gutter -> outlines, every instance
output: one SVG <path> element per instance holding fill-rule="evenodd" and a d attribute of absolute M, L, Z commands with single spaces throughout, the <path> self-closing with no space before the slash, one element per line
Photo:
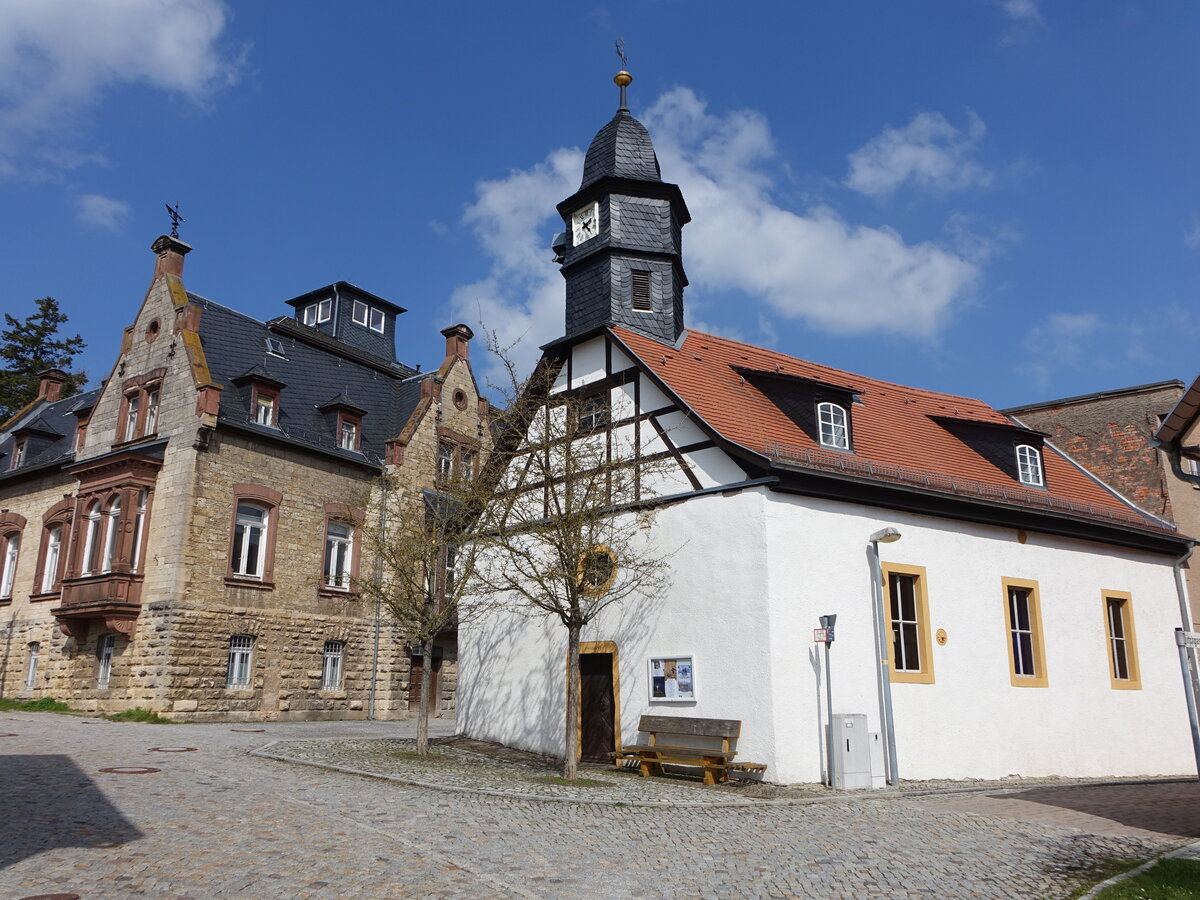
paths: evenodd
<path fill-rule="evenodd" d="M 1176 631 L 1176 637 L 1186 700 L 1193 751 L 1197 769 L 1197 780 L 1200 780 L 1200 723 L 1197 711 L 1197 699 L 1200 694 L 1200 688 L 1197 684 L 1197 663 L 1195 650 L 1184 646 L 1183 634 L 1191 631 L 1191 620 L 1185 581 L 1182 574 L 1182 568 L 1193 555 L 1194 545 L 1175 561 L 1173 567 L 1183 628 Z"/>

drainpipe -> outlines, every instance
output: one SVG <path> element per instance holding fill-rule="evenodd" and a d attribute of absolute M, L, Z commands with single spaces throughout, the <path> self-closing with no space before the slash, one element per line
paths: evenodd
<path fill-rule="evenodd" d="M 377 686 L 381 633 L 381 607 L 382 601 L 377 589 L 374 612 L 374 643 L 372 661 L 372 669 L 367 719 L 376 720 L 376 708 Z M 388 501 L 388 492 L 386 480 L 381 483 L 381 490 L 379 532 L 379 546 L 381 550 L 386 540 L 386 521 Z M 377 551 L 374 563 L 374 576 L 377 587 L 382 584 L 383 564 L 382 553 Z"/>
<path fill-rule="evenodd" d="M 1197 692 L 1193 678 L 1195 659 L 1194 652 L 1183 644 L 1183 633 L 1190 632 L 1191 620 L 1187 593 L 1182 571 L 1183 566 L 1193 554 L 1194 546 L 1190 546 L 1185 554 L 1175 561 L 1173 568 L 1181 614 L 1182 628 L 1176 630 L 1176 637 L 1188 711 L 1190 730 L 1197 770 L 1197 779 L 1200 780 L 1200 723 L 1197 710 Z"/>

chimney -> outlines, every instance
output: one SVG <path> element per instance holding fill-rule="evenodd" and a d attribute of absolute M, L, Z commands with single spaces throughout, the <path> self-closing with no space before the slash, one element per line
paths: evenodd
<path fill-rule="evenodd" d="M 181 278 L 183 267 L 183 259 L 186 254 L 191 251 L 192 247 L 175 237 L 164 235 L 157 238 L 150 247 L 157 257 L 154 275 L 154 281 L 164 275 L 173 275 Z"/>
<path fill-rule="evenodd" d="M 455 357 L 465 360 L 469 360 L 469 352 L 468 343 L 474 335 L 472 330 L 466 325 L 461 323 L 443 329 L 440 333 L 446 337 L 446 358 Z"/>
<path fill-rule="evenodd" d="M 50 368 L 39 373 L 40 382 L 37 399 L 52 403 L 56 402 L 61 399 L 64 384 L 70 379 L 65 371 L 55 368 Z"/>

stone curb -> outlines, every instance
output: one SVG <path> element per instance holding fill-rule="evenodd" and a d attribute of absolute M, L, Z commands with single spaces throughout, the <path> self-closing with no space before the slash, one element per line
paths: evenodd
<path fill-rule="evenodd" d="M 1110 786 L 1182 783 L 1194 780 L 1186 778 L 1032 783 L 1021 785 L 948 787 L 906 791 L 891 789 L 872 791 L 842 791 L 824 796 L 787 798 L 740 798 L 714 801 L 638 800 L 618 800 L 585 797 L 558 797 L 501 789 L 479 788 L 461 785 L 450 785 L 288 756 L 281 752 L 268 752 L 271 748 L 292 743 L 309 743 L 313 739 L 278 739 L 247 753 L 251 756 L 385 780 L 404 785 L 434 790 L 510 798 L 531 801 L 643 808 L 744 808 L 801 806 L 827 803 L 860 802 L 982 793 L 1012 793 L 1038 788 Z M 354 740 L 393 740 L 389 737 L 360 738 Z"/>
<path fill-rule="evenodd" d="M 1131 879 L 1156 866 L 1161 860 L 1169 858 L 1184 857 L 1194 858 L 1200 861 L 1200 840 L 1193 841 L 1161 854 L 1130 870 L 1112 877 L 1094 886 L 1088 891 L 1080 896 L 1078 900 L 1088 900 L 1095 897 L 1104 889 Z"/>

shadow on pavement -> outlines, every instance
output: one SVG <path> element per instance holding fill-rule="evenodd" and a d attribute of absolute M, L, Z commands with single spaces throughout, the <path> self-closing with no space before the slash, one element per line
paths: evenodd
<path fill-rule="evenodd" d="M 101 848 L 114 847 L 140 838 L 142 834 L 108 800 L 96 784 L 66 755 L 0 755 L 0 830 L 0 869 L 41 852 L 57 848 L 74 847 Z"/>
<path fill-rule="evenodd" d="M 1133 828 L 1170 836 L 1200 838 L 1200 781 L 1128 784 L 1090 785 L 1033 788 L 1025 791 L 987 795 L 1002 800 L 1014 799 L 1103 818 Z"/>

